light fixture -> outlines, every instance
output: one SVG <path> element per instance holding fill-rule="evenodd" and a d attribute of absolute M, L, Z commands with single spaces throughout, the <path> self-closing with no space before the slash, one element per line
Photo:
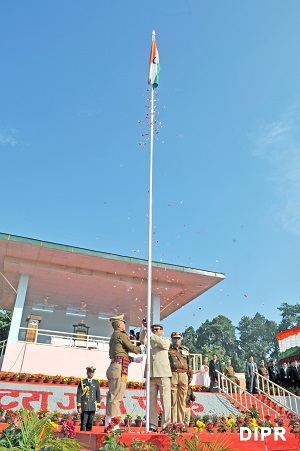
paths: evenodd
<path fill-rule="evenodd" d="M 40 311 L 52 313 L 54 312 L 54 309 L 49 306 L 39 305 L 37 305 L 32 307 L 32 310 L 36 311 Z"/>
<path fill-rule="evenodd" d="M 99 312 L 98 317 L 98 319 L 108 320 L 111 317 L 112 313 L 108 314 L 109 313 Z"/>
<path fill-rule="evenodd" d="M 67 307 L 66 315 L 76 316 L 85 317 L 86 317 L 86 313 L 85 313 L 82 311 L 71 307 Z"/>

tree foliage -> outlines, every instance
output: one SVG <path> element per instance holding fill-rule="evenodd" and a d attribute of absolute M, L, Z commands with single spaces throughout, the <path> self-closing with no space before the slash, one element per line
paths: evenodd
<path fill-rule="evenodd" d="M 281 331 L 289 329 L 299 325 L 300 323 L 300 306 L 299 302 L 294 305 L 290 305 L 286 303 L 282 303 L 280 307 L 278 307 L 278 309 L 281 313 L 282 319 L 279 325 L 278 331 Z"/>
<path fill-rule="evenodd" d="M 11 322 L 11 318 L 12 312 L 10 311 L 0 311 L 0 341 L 6 340 L 8 337 Z"/>
<path fill-rule="evenodd" d="M 251 354 L 257 362 L 261 360 L 277 359 L 279 351 L 279 347 L 276 335 L 278 327 L 277 322 L 269 320 L 264 316 L 257 312 L 254 317 L 250 318 L 247 316 L 242 317 L 237 328 L 239 335 L 239 341 L 240 357 L 246 362 Z"/>

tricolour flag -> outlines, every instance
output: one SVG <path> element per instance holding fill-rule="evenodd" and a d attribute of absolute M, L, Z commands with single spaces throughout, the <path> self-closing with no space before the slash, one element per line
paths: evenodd
<path fill-rule="evenodd" d="M 280 332 L 276 334 L 279 343 L 280 355 L 280 360 L 285 359 L 289 361 L 297 357 L 297 360 L 300 353 L 300 325 L 285 331 Z"/>
<path fill-rule="evenodd" d="M 149 71 L 148 84 L 152 85 L 153 89 L 155 89 L 158 85 L 159 73 L 160 71 L 159 56 L 156 44 L 155 31 L 153 31 L 152 34 L 152 42 L 150 54 Z"/>

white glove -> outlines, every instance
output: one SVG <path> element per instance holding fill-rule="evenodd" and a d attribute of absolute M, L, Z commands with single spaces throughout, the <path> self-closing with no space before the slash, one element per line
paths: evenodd
<path fill-rule="evenodd" d="M 141 363 L 143 360 L 143 355 L 137 355 L 139 356 L 135 356 L 133 359 L 134 362 L 137 363 Z"/>
<path fill-rule="evenodd" d="M 146 346 L 143 344 L 140 345 L 141 353 L 144 354 L 146 353 Z"/>

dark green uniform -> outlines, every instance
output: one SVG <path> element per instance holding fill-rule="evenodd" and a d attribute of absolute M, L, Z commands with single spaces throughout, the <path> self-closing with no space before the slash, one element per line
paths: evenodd
<path fill-rule="evenodd" d="M 92 431 L 93 420 L 96 409 L 100 409 L 100 392 L 99 381 L 92 379 L 90 383 L 87 378 L 79 382 L 77 390 L 77 409 L 81 408 L 81 423 L 80 430 Z"/>

